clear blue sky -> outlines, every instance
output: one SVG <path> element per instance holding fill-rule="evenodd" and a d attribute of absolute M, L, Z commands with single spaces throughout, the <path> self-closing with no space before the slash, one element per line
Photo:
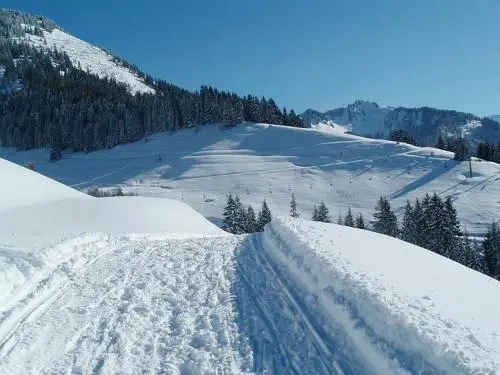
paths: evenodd
<path fill-rule="evenodd" d="M 2 0 L 1 6 L 44 15 L 53 19 L 67 31 L 83 39 L 110 50 L 141 67 L 144 71 L 187 89 L 198 89 L 202 83 L 243 94 L 272 97 L 281 105 L 301 111 L 308 108 L 329 109 L 361 99 L 373 100 L 386 105 L 420 106 L 425 105 L 469 111 L 479 115 L 500 114 L 500 0 L 313 0 L 145 0 L 141 1 L 121 0 L 51 1 L 29 0 Z"/>

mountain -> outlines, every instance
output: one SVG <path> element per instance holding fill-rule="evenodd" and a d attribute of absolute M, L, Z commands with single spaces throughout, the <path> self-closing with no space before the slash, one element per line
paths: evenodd
<path fill-rule="evenodd" d="M 219 123 L 227 128 L 243 121 L 266 122 L 302 127 L 302 120 L 291 110 L 280 109 L 272 99 L 260 98 L 250 95 L 243 97 L 203 85 L 198 92 L 190 92 L 141 72 L 139 68 L 124 60 L 68 34 L 52 21 L 40 16 L 33 16 L 12 10 L 0 10 L 0 144 L 25 149 L 44 147 L 53 149 L 53 159 L 57 159 L 61 150 L 90 151 L 106 148 L 137 140 L 159 131 L 173 131 L 184 128 L 190 128 L 209 123 Z"/>
<path fill-rule="evenodd" d="M 323 123 L 333 125 L 337 124 L 346 127 L 354 134 L 378 138 L 388 138 L 393 130 L 402 129 L 406 130 L 410 136 L 414 137 L 420 145 L 430 146 L 435 144 L 438 136 L 457 136 L 466 138 L 474 144 L 482 140 L 491 141 L 497 141 L 500 137 L 500 124 L 493 119 L 476 117 L 472 114 L 450 110 L 444 110 L 428 107 L 411 108 L 399 107 L 384 107 L 372 102 L 359 100 L 347 106 L 324 112 L 308 109 L 301 116 L 307 125 L 312 126 Z"/>
<path fill-rule="evenodd" d="M 500 294 L 500 283 L 429 251 L 380 234 L 336 225 L 281 218 L 276 219 L 261 233 L 236 237 L 222 232 L 185 204 L 167 199 L 136 197 L 110 198 L 91 198 L 39 175 L 31 170 L 0 160 L 1 194 L 18 189 L 37 198 L 28 202 L 17 196 L 5 207 L 5 200 L 0 200 L 0 353 L 0 374 L 128 373 L 209 374 L 357 374 L 362 375 L 431 374 L 494 374 L 500 370 L 500 349 L 498 345 L 500 304 L 492 296 Z"/>
<path fill-rule="evenodd" d="M 487 117 L 489 117 L 489 118 L 495 121 L 500 122 L 500 115 L 492 115 Z"/>

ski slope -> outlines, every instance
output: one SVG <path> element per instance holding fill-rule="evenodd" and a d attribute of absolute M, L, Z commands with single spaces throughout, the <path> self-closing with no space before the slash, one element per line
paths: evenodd
<path fill-rule="evenodd" d="M 75 67 L 96 75 L 101 78 L 106 78 L 113 79 L 128 86 L 132 94 L 141 93 L 155 93 L 154 89 L 145 84 L 143 80 L 130 70 L 124 66 L 113 60 L 113 56 L 107 52 L 90 44 L 63 31 L 56 28 L 50 32 L 43 30 L 43 37 L 27 33 L 26 40 L 35 47 L 51 50 L 55 49 L 66 53 Z"/>
<path fill-rule="evenodd" d="M 266 199 L 274 215 L 287 215 L 291 193 L 295 193 L 299 209 L 306 218 L 310 217 L 314 205 L 324 200 L 335 219 L 339 213 L 344 215 L 348 207 L 370 219 L 377 199 L 382 195 L 387 196 L 398 213 L 402 214 L 406 201 L 434 192 L 443 197 L 451 196 L 457 208 L 461 224 L 474 234 L 483 235 L 492 220 L 500 219 L 500 165 L 473 160 L 473 178 L 469 177 L 469 165 L 452 160 L 452 153 L 430 148 L 420 148 L 388 141 L 368 139 L 342 133 L 342 129 L 296 129 L 273 125 L 246 123 L 224 132 L 217 126 L 206 126 L 196 130 L 185 130 L 170 134 L 156 134 L 143 141 L 89 154 L 77 153 L 65 153 L 61 161 L 49 163 L 47 150 L 17 151 L 13 149 L 0 148 L 0 156 L 17 163 L 32 161 L 40 172 L 65 184 L 84 191 L 90 186 L 109 187 L 121 186 L 142 196 L 169 198 L 185 202 L 216 224 L 220 219 L 228 192 L 239 195 L 243 203 L 259 208 L 262 200 Z"/>
<path fill-rule="evenodd" d="M 500 303 L 492 297 L 500 293 L 500 283 L 423 249 L 371 232 L 302 220 L 276 219 L 264 232 L 248 236 L 232 236 L 221 231 L 183 203 L 169 200 L 139 197 L 92 198 L 22 167 L 1 160 L 2 193 L 12 192 L 14 186 L 34 198 L 25 202 L 19 197 L 12 202 L 0 193 L 0 259 L 0 374 L 135 373 L 183 374 L 238 374 L 242 373 L 305 374 L 493 374 L 500 371 L 500 326 L 496 324 L 500 311 Z"/>

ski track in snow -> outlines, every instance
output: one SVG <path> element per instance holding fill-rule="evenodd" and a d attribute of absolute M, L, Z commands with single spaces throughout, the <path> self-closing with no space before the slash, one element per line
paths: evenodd
<path fill-rule="evenodd" d="M 124 237 L 117 241 L 99 240 L 105 244 L 85 246 L 86 255 L 75 256 L 58 266 L 35 286 L 32 294 L 22 301 L 0 321 L 0 328 L 10 322 L 9 317 L 23 312 L 16 323 L 0 340 L 0 374 L 89 374 L 140 373 L 179 374 L 232 374 L 240 372 L 239 345 L 230 293 L 231 283 L 234 271 L 234 249 L 238 241 L 232 237 L 179 240 L 128 239 Z M 92 247 L 106 249 L 93 254 Z"/>

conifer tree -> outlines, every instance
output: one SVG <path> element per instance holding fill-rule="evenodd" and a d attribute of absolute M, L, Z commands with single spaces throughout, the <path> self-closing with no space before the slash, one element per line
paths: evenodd
<path fill-rule="evenodd" d="M 231 193 L 230 192 L 227 196 L 227 198 L 226 205 L 223 213 L 222 228 L 225 231 L 230 233 L 234 233 L 234 225 L 236 214 L 236 204 L 234 199 Z"/>
<path fill-rule="evenodd" d="M 257 231 L 262 232 L 264 229 L 265 225 L 271 222 L 272 220 L 272 215 L 270 210 L 268 207 L 266 200 L 264 200 L 262 206 L 261 210 L 259 213 L 257 221 Z"/>
<path fill-rule="evenodd" d="M 237 234 L 241 234 L 246 233 L 246 228 L 247 222 L 246 213 L 244 208 L 237 194 L 234 199 L 236 208 L 235 209 L 234 231 L 233 233 Z"/>
<path fill-rule="evenodd" d="M 339 213 L 337 220 L 337 224 L 340 225 L 344 225 L 344 221 L 342 215 Z"/>
<path fill-rule="evenodd" d="M 483 244 L 484 254 L 484 267 L 486 274 L 493 278 L 500 279 L 500 228 L 498 223 L 494 222 L 491 226 L 487 233 L 485 240 Z"/>
<path fill-rule="evenodd" d="M 356 227 L 360 229 L 365 229 L 365 226 L 364 219 L 361 213 L 360 212 L 356 218 Z"/>
<path fill-rule="evenodd" d="M 417 244 L 418 241 L 417 236 L 417 223 L 416 214 L 409 200 L 405 207 L 401 231 L 401 239 L 405 241 L 410 243 Z"/>
<path fill-rule="evenodd" d="M 253 207 L 249 205 L 246 214 L 246 227 L 245 229 L 246 233 L 253 233 L 257 231 L 257 223 L 256 216 Z"/>
<path fill-rule="evenodd" d="M 399 233 L 397 219 L 394 213 L 391 208 L 389 201 L 384 197 L 380 197 L 375 208 L 375 212 L 373 216 L 375 220 L 373 226 L 375 231 L 379 233 L 394 237 L 397 237 Z"/>
<path fill-rule="evenodd" d="M 313 220 L 316 221 L 322 222 L 331 223 L 331 217 L 328 209 L 323 201 L 321 201 L 320 205 L 316 208 L 315 206 L 315 211 L 313 215 Z"/>
<path fill-rule="evenodd" d="M 292 198 L 290 204 L 290 216 L 293 218 L 297 218 L 301 215 L 298 212 L 297 208 L 297 204 L 296 202 L 294 193 L 292 193 Z"/>
<path fill-rule="evenodd" d="M 319 221 L 318 218 L 318 207 L 315 205 L 314 204 L 313 211 L 311 219 L 313 221 Z"/>
<path fill-rule="evenodd" d="M 354 217 L 352 213 L 351 208 L 348 208 L 348 211 L 344 219 L 344 225 L 350 227 L 354 227 Z"/>

